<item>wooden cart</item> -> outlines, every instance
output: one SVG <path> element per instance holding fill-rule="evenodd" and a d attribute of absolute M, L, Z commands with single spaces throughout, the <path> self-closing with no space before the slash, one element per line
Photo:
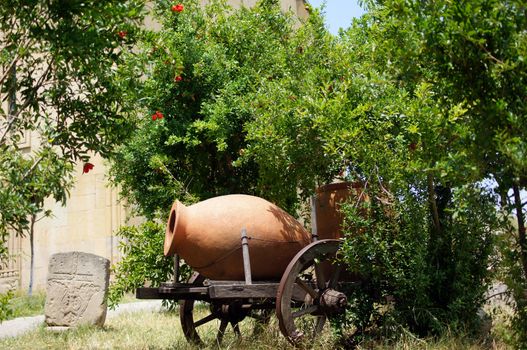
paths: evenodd
<path fill-rule="evenodd" d="M 241 243 L 245 277 L 245 281 L 223 281 L 209 280 L 195 273 L 187 283 L 179 283 L 179 257 L 174 258 L 174 281 L 163 284 L 159 287 L 153 288 L 145 287 L 137 289 L 136 296 L 140 299 L 165 299 L 180 301 L 180 320 L 185 337 L 189 342 L 201 344 L 200 327 L 214 320 L 219 320 L 219 327 L 217 333 L 217 340 L 220 344 L 225 332 L 231 329 L 237 336 L 241 336 L 239 323 L 247 317 L 251 317 L 264 324 L 268 322 L 274 309 L 281 332 L 295 347 L 319 335 L 328 319 L 344 313 L 347 305 L 347 297 L 342 291 L 347 290 L 356 283 L 347 278 L 342 282 L 342 265 L 338 264 L 336 257 L 341 244 L 341 240 L 335 239 L 318 240 L 315 226 L 312 235 L 312 242 L 297 253 L 288 265 L 279 281 L 252 281 L 251 274 L 248 237 L 244 229 L 241 233 Z M 199 311 L 200 319 L 196 308 L 196 301 L 206 302 L 209 306 L 207 315 L 203 316 L 203 311 Z"/>

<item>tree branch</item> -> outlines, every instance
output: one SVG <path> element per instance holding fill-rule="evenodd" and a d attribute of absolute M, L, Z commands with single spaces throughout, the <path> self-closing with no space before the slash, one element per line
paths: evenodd
<path fill-rule="evenodd" d="M 15 66 L 18 61 L 20 58 L 20 53 L 17 53 L 11 62 L 8 66 L 8 67 L 0 78 L 0 85 L 2 84 L 9 74 L 9 73 L 13 66 Z M 26 48 L 32 47 L 35 43 L 35 41 L 29 39 L 25 42 L 20 44 L 21 45 L 17 45 L 18 52 L 22 51 L 21 48 L 28 49 Z M 21 33 L 20 35 L 25 35 L 25 33 Z"/>
<path fill-rule="evenodd" d="M 28 169 L 21 179 L 21 182 L 25 181 L 27 178 L 34 170 L 43 159 L 43 158 L 41 155 L 33 164 L 30 169 Z"/>
<path fill-rule="evenodd" d="M 518 239 L 520 247 L 520 251 L 521 261 L 524 271 L 524 275 L 527 279 L 527 243 L 525 222 L 523 212 L 523 206 L 522 206 L 520 190 L 518 184 L 514 183 L 513 186 L 514 197 L 514 201 L 518 226 Z"/>
<path fill-rule="evenodd" d="M 19 58 L 20 58 L 19 55 L 16 55 L 15 57 L 6 69 L 3 74 L 0 78 L 0 85 L 3 84 L 4 80 L 8 77 L 11 71 L 11 70 L 16 64 Z"/>
<path fill-rule="evenodd" d="M 25 109 L 29 104 L 31 100 L 29 97 L 26 101 L 16 113 L 8 117 L 9 119 L 8 124 L 5 129 L 0 138 L 0 145 L 4 143 L 7 136 L 7 135 L 11 129 L 15 121 L 18 117 L 21 111 Z"/>
<path fill-rule="evenodd" d="M 428 198 L 432 215 L 433 222 L 435 230 L 437 234 L 440 234 L 441 230 L 439 217 L 436 199 L 435 197 L 435 193 L 433 179 L 433 175 L 428 173 L 427 177 L 428 193 Z"/>
<path fill-rule="evenodd" d="M 49 73 L 51 69 L 53 62 L 53 58 L 49 63 L 46 71 L 42 74 L 37 83 L 32 89 L 32 92 L 27 96 L 26 100 L 22 106 L 17 109 L 16 113 L 8 117 L 8 123 L 0 138 L 0 145 L 4 143 L 7 136 L 13 125 L 15 121 L 21 113 L 21 112 L 25 110 L 33 100 L 33 97 L 36 96 L 38 91 L 42 85 L 46 77 Z"/>

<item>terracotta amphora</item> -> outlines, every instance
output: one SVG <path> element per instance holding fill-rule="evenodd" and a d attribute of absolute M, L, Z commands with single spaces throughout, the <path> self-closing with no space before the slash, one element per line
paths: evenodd
<path fill-rule="evenodd" d="M 341 204 L 351 200 L 357 202 L 364 202 L 370 200 L 363 190 L 363 184 L 359 182 L 342 182 L 327 184 L 316 189 L 316 222 L 318 239 L 335 239 L 344 238 L 342 233 L 344 217 L 341 211 Z M 356 272 L 348 268 L 340 273 L 341 279 L 349 281 L 361 281 L 361 276 Z M 327 261 L 322 263 L 322 270 L 326 276 L 333 276 L 335 267 Z M 361 232 L 356 230 L 352 230 L 355 234 Z"/>
<path fill-rule="evenodd" d="M 316 220 L 318 239 L 333 239 L 342 238 L 342 226 L 344 217 L 340 209 L 341 204 L 353 198 L 358 201 L 367 201 L 366 194 L 362 191 L 363 187 L 361 183 L 357 182 L 341 182 L 328 184 L 320 187 L 316 190 Z"/>
<path fill-rule="evenodd" d="M 244 280 L 241 242 L 241 232 L 244 227 L 248 235 L 252 280 L 279 280 L 287 265 L 297 252 L 310 243 L 310 235 L 297 220 L 275 205 L 261 198 L 247 195 L 227 195 L 209 199 L 187 207 L 178 201 L 173 204 L 169 217 L 165 236 L 164 251 L 165 255 L 172 255 L 176 253 L 181 257 L 196 271 L 208 278 L 216 280 Z"/>

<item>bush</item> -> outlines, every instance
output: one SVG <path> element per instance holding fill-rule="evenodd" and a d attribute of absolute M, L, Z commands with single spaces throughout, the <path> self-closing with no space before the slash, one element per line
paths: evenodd
<path fill-rule="evenodd" d="M 512 225 L 510 220 L 511 216 L 506 215 L 505 227 L 498 243 L 501 256 L 500 267 L 501 279 L 507 286 L 507 301 L 513 312 L 510 316 L 511 334 L 510 343 L 518 348 L 523 348 L 527 342 L 527 284 L 522 265 L 521 252 L 515 236 L 517 228 Z"/>
<path fill-rule="evenodd" d="M 109 290 L 108 299 L 110 308 L 115 308 L 126 292 L 134 292 L 138 288 L 147 285 L 154 286 L 158 286 L 163 282 L 169 281 L 173 275 L 173 258 L 162 255 L 163 249 L 165 228 L 164 224 L 160 224 L 152 221 L 148 221 L 138 226 L 127 226 L 123 227 L 117 232 L 117 236 L 122 238 L 119 249 L 123 255 L 122 259 L 113 269 L 115 280 L 111 285 Z M 181 270 L 182 278 L 187 278 L 191 271 L 184 264 Z"/>
<path fill-rule="evenodd" d="M 13 311 L 9 304 L 10 304 L 10 300 L 13 298 L 13 294 L 10 290 L 6 293 L 0 294 L 0 322 L 10 318 L 13 314 Z"/>
<path fill-rule="evenodd" d="M 475 330 L 478 324 L 477 312 L 484 302 L 483 297 L 490 281 L 490 273 L 487 268 L 493 245 L 493 229 L 497 222 L 492 198 L 479 188 L 467 186 L 449 190 L 441 216 L 442 231 L 435 233 L 428 217 L 429 204 L 426 196 L 415 187 L 405 191 L 398 191 L 389 202 L 378 188 L 371 187 L 365 190 L 371 200 L 360 205 L 348 204 L 343 207 L 346 218 L 346 240 L 343 250 L 346 261 L 351 269 L 361 275 L 363 283 L 351 293 L 352 306 L 347 321 L 354 324 L 361 333 L 370 330 L 382 331 L 385 336 L 397 334 L 393 330 L 407 329 L 420 335 L 439 334 L 448 327 L 455 330 Z"/>

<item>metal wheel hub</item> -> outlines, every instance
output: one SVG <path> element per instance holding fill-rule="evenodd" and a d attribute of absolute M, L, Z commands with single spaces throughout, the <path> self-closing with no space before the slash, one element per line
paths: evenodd
<path fill-rule="evenodd" d="M 320 299 L 320 305 L 324 313 L 329 316 L 336 315 L 345 312 L 347 304 L 347 298 L 345 294 L 329 288 L 322 292 Z"/>

